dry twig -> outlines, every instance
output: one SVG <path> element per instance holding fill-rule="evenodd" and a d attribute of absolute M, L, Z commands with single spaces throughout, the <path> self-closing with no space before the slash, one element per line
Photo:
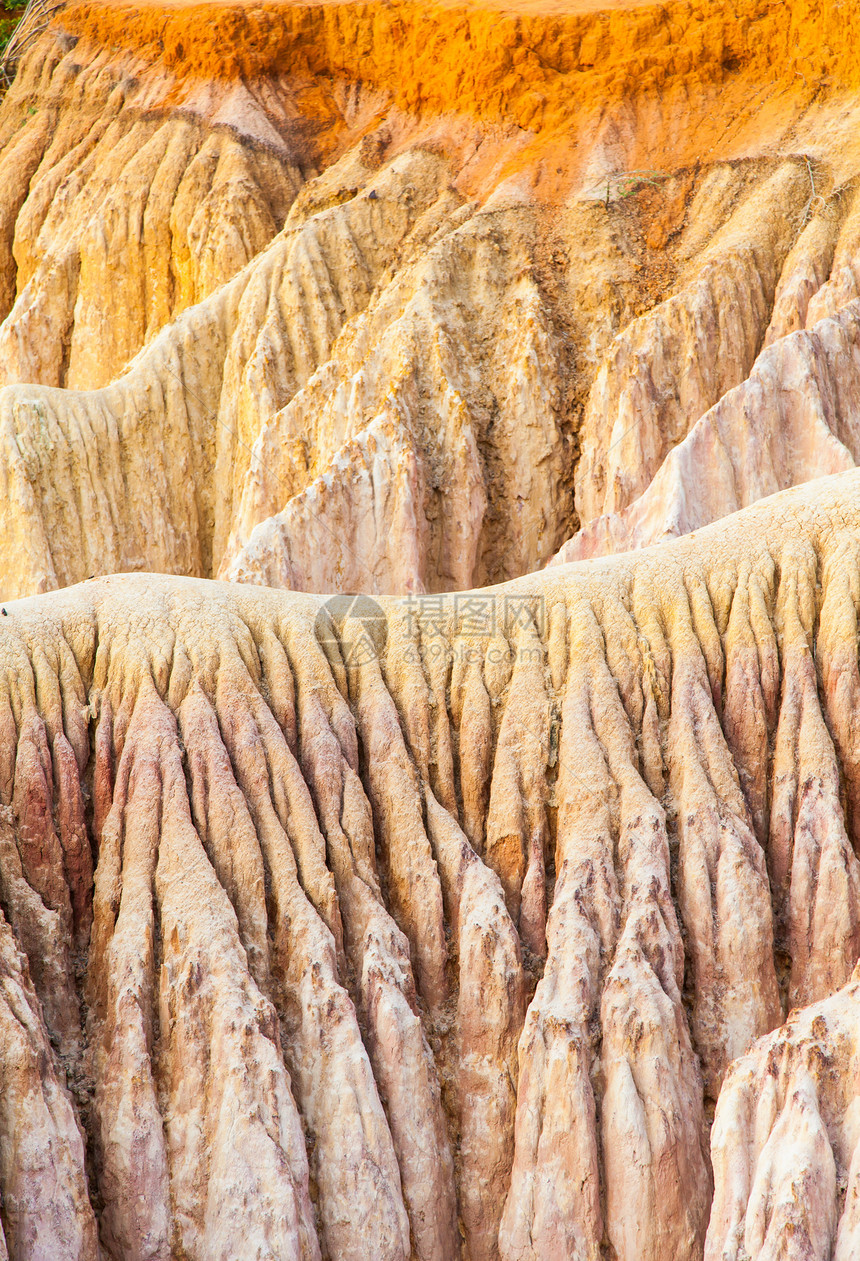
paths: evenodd
<path fill-rule="evenodd" d="M 0 87 L 8 88 L 11 84 L 19 60 L 48 26 L 53 15 L 63 7 L 63 0 L 28 0 L 21 17 L 0 57 Z"/>

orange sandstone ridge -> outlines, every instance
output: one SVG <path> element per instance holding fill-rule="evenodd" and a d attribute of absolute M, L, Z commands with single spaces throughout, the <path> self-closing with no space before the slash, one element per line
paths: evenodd
<path fill-rule="evenodd" d="M 70 4 L 58 19 L 64 29 L 113 54 L 123 49 L 177 78 L 168 99 L 182 99 L 181 83 L 250 81 L 276 74 L 363 84 L 384 92 L 389 103 L 411 114 L 463 114 L 488 124 L 524 129 L 530 135 L 524 149 L 502 172 L 543 164 L 534 177 L 547 195 L 570 182 L 570 151 L 577 148 L 577 133 L 616 113 L 620 128 L 631 110 L 644 111 L 645 123 L 627 154 L 628 166 L 674 169 L 732 155 L 749 137 L 751 121 L 759 146 L 785 131 L 811 101 L 856 88 L 860 80 L 860 19 L 855 6 L 828 2 L 788 4 L 773 0 L 706 3 L 592 3 L 448 4 L 370 3 L 134 4 L 99 0 Z"/>
<path fill-rule="evenodd" d="M 852 11 L 779 5 L 554 10 L 369 6 L 149 7 L 100 4 L 64 8 L 26 57 L 0 111 L 0 224 L 0 521 L 6 552 L 0 599 L 69 584 L 100 572 L 148 569 L 323 591 L 442 591 L 506 580 L 547 564 L 636 547 L 693 529 L 805 479 L 853 467 L 860 455 L 857 299 L 860 295 L 860 129 L 852 73 Z"/>

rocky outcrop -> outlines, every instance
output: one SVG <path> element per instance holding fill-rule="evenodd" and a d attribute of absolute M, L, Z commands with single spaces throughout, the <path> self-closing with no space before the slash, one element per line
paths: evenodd
<path fill-rule="evenodd" d="M 855 431 L 858 412 L 856 336 L 858 292 L 851 260 L 856 257 L 858 204 L 853 186 L 817 194 L 813 168 L 805 161 L 807 202 L 802 211 L 759 220 L 758 230 L 772 239 L 791 240 L 791 223 L 804 225 L 784 260 L 775 290 L 772 270 L 747 242 L 748 258 L 754 259 L 745 289 L 723 292 L 737 265 L 708 264 L 694 286 L 659 306 L 618 336 L 595 381 L 585 414 L 583 455 L 577 471 L 577 498 L 581 527 L 554 557 L 555 564 L 636 548 L 689 532 L 791 485 L 855 465 L 858 451 Z M 793 177 L 803 182 L 803 165 L 773 177 L 787 189 Z M 692 320 L 685 338 L 677 329 L 679 319 Z M 720 298 L 713 296 L 707 282 L 724 287 Z M 727 338 L 727 321 L 740 322 Z M 713 348 L 702 356 L 701 345 Z"/>
<path fill-rule="evenodd" d="M 788 249 L 796 235 L 796 205 L 809 180 L 802 164 L 787 163 L 751 192 L 705 249 L 697 275 L 672 297 L 621 331 L 603 360 L 588 399 L 580 434 L 581 454 L 576 473 L 576 505 L 584 527 L 602 515 L 618 514 L 647 489 L 670 451 L 681 442 L 698 419 L 751 372 L 769 323 L 777 284 Z M 726 172 L 715 169 L 701 184 L 687 214 L 693 233 L 700 233 L 703 221 L 714 218 L 715 203 L 726 195 Z M 677 251 L 684 258 L 686 242 Z"/>
<path fill-rule="evenodd" d="M 134 76 L 78 55 L 75 39 L 62 35 L 40 43 L 38 56 L 27 58 L 4 104 L 0 126 L 0 162 L 11 178 L 4 183 L 0 216 L 0 315 L 0 383 L 33 382 L 76 389 L 103 386 L 115 378 L 145 342 L 180 312 L 216 290 L 262 250 L 280 228 L 304 178 L 299 164 L 273 131 L 265 147 L 253 142 L 268 123 L 247 92 L 235 94 L 231 119 L 245 124 L 237 136 L 235 127 L 206 125 L 200 118 L 151 111 Z"/>
<path fill-rule="evenodd" d="M 854 979 L 834 996 L 792 1015 L 788 1021 L 733 1066 L 717 1108 L 712 1143 L 716 1183 L 715 1199 L 705 1252 L 706 1259 L 777 1256 L 845 1261 L 856 1254 L 858 1237 L 856 1105 L 857 1020 L 858 980 Z"/>
<path fill-rule="evenodd" d="M 860 962 L 860 283 L 856 145 L 860 12 L 821 1 L 520 8 L 376 2 L 171 5 L 81 0 L 57 11 L 0 102 L 0 1256 L 17 1261 L 234 1261 L 238 1256 L 306 1261 L 848 1261 L 859 1247 L 856 1030 Z"/>
<path fill-rule="evenodd" d="M 854 467 L 860 454 L 860 353 L 860 303 L 855 299 L 833 317 L 820 320 L 812 329 L 789 334 L 763 351 L 748 380 L 727 394 L 695 424 L 686 438 L 668 455 L 646 490 L 624 510 L 599 516 L 563 546 L 552 563 L 560 563 L 643 546 L 692 531 L 777 491 L 818 476 Z"/>
<path fill-rule="evenodd" d="M 197 32 L 190 9 L 90 0 L 66 6 L 26 57 L 0 108 L 0 528 L 4 549 L 0 599 L 52 590 L 104 572 L 154 570 L 312 590 L 435 593 L 512 579 L 551 561 L 619 551 L 697 527 L 778 489 L 853 463 L 850 348 L 857 236 L 853 60 L 843 55 L 856 19 L 817 2 L 799 16 L 756 0 L 699 14 L 685 5 L 615 10 L 544 14 L 379 7 L 217 4 Z"/>
<path fill-rule="evenodd" d="M 632 556 L 547 571 L 486 591 L 361 602 L 177 577 L 121 575 L 1 606 L 0 625 L 0 896 L 9 1029 L 0 1041 L 3 1082 L 0 1219 L 10 1257 L 96 1256 L 125 1257 L 332 1257 L 432 1258 L 600 1257 L 608 1246 L 623 1260 L 778 1255 L 847 1258 L 853 1236 L 853 970 L 860 956 L 859 778 L 855 731 L 860 563 L 858 473 L 848 472 L 777 496 L 690 537 Z"/>
<path fill-rule="evenodd" d="M 450 186 L 447 162 L 415 147 L 385 165 L 350 151 L 296 199 L 281 232 L 237 276 L 161 331 L 114 383 L 99 391 L 51 390 L 35 383 L 2 390 L 6 560 L 0 591 L 4 597 L 66 585 L 94 573 L 146 568 L 190 574 L 232 573 L 303 587 L 435 590 L 466 586 L 489 575 L 505 577 L 544 562 L 557 544 L 572 500 L 551 326 L 537 286 L 526 276 L 534 245 L 533 216 L 509 215 L 516 245 L 503 251 L 497 223 L 475 215 Z M 80 343 L 108 366 L 117 361 L 97 330 L 87 329 Z M 2 328 L 20 342 L 18 314 L 28 302 L 26 285 Z M 518 424 L 527 419 L 530 460 L 522 464 Z M 224 188 L 217 199 L 230 215 L 245 213 Z M 38 276 L 30 286 L 53 311 L 57 306 Z M 359 548 L 347 541 L 365 517 Z M 488 330 L 496 334 L 492 354 L 485 349 Z M 104 206 L 92 211 L 94 223 L 104 219 Z M 40 334 L 36 346 L 59 345 Z M 486 511 L 491 489 L 500 503 Z M 170 251 L 160 262 L 173 273 Z"/>

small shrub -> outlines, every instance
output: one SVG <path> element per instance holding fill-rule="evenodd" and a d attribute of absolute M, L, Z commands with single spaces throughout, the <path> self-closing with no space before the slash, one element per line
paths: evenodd
<path fill-rule="evenodd" d="M 587 196 L 593 196 L 595 200 L 604 201 L 607 206 L 613 201 L 625 200 L 638 192 L 644 187 L 657 187 L 669 177 L 666 173 L 655 170 L 633 170 L 624 172 L 618 172 L 608 175 L 588 191 Z"/>

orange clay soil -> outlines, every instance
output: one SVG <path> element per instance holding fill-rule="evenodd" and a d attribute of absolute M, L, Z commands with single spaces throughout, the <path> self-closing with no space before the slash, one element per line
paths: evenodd
<path fill-rule="evenodd" d="M 517 165 L 554 167 L 576 134 L 591 131 L 611 114 L 643 104 L 651 116 L 628 153 L 628 167 L 680 166 L 732 154 L 747 120 L 781 135 L 814 99 L 858 86 L 860 76 L 860 7 L 849 0 L 674 0 L 658 4 L 629 0 L 601 5 L 584 0 L 500 0 L 496 3 L 405 4 L 402 0 L 370 0 L 366 3 L 281 3 L 277 2 L 129 3 L 122 0 L 87 0 L 69 5 L 57 19 L 64 29 L 108 50 L 129 50 L 180 80 L 252 80 L 272 73 L 344 80 L 390 92 L 393 105 L 413 114 L 458 112 L 487 124 L 509 124 L 528 130 L 533 139 Z"/>
<path fill-rule="evenodd" d="M 515 176 L 517 192 L 550 204 L 586 190 L 613 170 L 676 171 L 712 161 L 764 155 L 778 148 L 799 148 L 792 131 L 807 109 L 860 87 L 860 6 L 849 0 L 676 0 L 658 4 L 638 0 L 482 0 L 472 3 L 410 4 L 400 0 L 330 0 L 302 4 L 281 0 L 133 3 L 128 0 L 84 0 L 59 12 L 56 24 L 82 40 L 81 55 L 131 55 L 164 82 L 160 98 L 166 107 L 180 107 L 195 83 L 251 82 L 276 75 L 303 85 L 299 109 L 318 126 L 317 156 L 326 164 L 340 147 L 324 83 L 344 82 L 382 93 L 388 107 L 423 123 L 446 116 L 444 146 L 454 140 L 454 117 L 497 131 L 496 157 L 478 179 L 457 180 L 460 191 L 481 198 L 505 180 Z M 814 143 L 807 131 L 803 154 Z"/>

